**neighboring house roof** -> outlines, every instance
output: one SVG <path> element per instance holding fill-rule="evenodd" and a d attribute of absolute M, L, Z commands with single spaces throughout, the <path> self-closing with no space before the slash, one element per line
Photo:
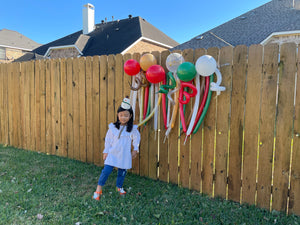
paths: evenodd
<path fill-rule="evenodd" d="M 6 29 L 2 29 L 1 31 L 0 29 L 0 45 L 1 47 L 14 48 L 23 50 L 30 51 L 40 46 L 42 46 L 41 45 L 23 35 L 18 32 Z"/>
<path fill-rule="evenodd" d="M 174 48 L 174 49 L 202 48 L 219 47 L 219 48 L 230 45 L 233 46 L 242 45 L 246 45 L 248 46 L 261 43 L 272 34 L 278 32 L 286 32 L 295 31 L 300 33 L 300 10 L 293 7 L 293 0 L 273 0 L 265 4 L 235 18 L 200 35 Z"/>
<path fill-rule="evenodd" d="M 105 55 L 122 53 L 123 51 L 127 49 L 140 39 L 144 39 L 151 42 L 170 48 L 177 46 L 179 44 L 155 27 L 139 16 L 137 17 L 130 17 L 126 19 L 100 23 L 95 25 L 95 30 L 87 34 L 83 34 L 82 30 L 69 35 L 62 38 L 36 48 L 33 52 L 39 55 L 45 55 L 50 47 L 51 48 L 66 46 L 72 46 L 77 48 L 83 56 Z M 24 61 L 28 60 L 28 57 L 24 56 L 15 61 Z M 31 59 L 35 59 L 33 54 Z"/>

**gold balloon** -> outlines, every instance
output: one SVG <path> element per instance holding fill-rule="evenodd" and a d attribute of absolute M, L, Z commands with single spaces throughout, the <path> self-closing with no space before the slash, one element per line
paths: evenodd
<path fill-rule="evenodd" d="M 143 71 L 147 71 L 148 68 L 153 65 L 157 64 L 157 60 L 156 60 L 155 56 L 150 53 L 147 53 L 143 55 L 140 59 L 140 67 L 141 67 Z"/>

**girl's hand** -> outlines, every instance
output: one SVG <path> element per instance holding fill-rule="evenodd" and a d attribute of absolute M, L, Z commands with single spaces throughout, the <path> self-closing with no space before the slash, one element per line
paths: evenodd
<path fill-rule="evenodd" d="M 106 160 L 108 153 L 103 153 L 103 160 Z"/>
<path fill-rule="evenodd" d="M 138 153 L 138 152 L 134 150 L 133 152 L 132 150 L 132 157 L 133 159 L 136 158 L 136 157 Z"/>

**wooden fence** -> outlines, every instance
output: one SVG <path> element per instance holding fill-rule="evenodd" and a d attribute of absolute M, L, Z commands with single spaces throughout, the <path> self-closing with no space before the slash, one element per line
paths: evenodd
<path fill-rule="evenodd" d="M 132 172 L 155 179 L 173 183 L 207 194 L 213 197 L 217 196 L 242 203 L 254 204 L 260 207 L 277 210 L 300 215 L 300 82 L 298 70 L 300 63 L 300 54 L 296 45 L 289 43 L 281 46 L 271 45 L 263 47 L 259 45 L 230 47 L 203 49 L 187 49 L 181 52 L 186 61 L 194 62 L 203 54 L 210 54 L 218 61 L 223 78 L 222 85 L 227 89 L 218 96 L 214 92 L 208 112 L 199 131 L 184 145 L 184 135 L 180 135 L 179 118 L 169 138 L 164 142 L 165 131 L 161 115 L 157 134 L 151 121 L 144 127 L 140 128 L 142 139 L 139 158 L 135 160 Z M 122 64 L 131 58 L 139 60 L 140 54 L 115 55 L 35 61 L 20 63 L 0 64 L 0 142 L 15 147 L 67 157 L 103 166 L 102 153 L 108 123 L 116 120 L 116 110 L 124 96 L 131 94 L 128 82 L 131 78 L 124 73 Z M 170 52 L 152 52 L 163 67 Z M 193 104 L 189 103 L 186 110 L 187 115 L 191 112 Z"/>

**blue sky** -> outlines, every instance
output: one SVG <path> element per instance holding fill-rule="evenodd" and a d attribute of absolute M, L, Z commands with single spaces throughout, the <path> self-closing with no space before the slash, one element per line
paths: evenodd
<path fill-rule="evenodd" d="M 248 11 L 258 7 L 270 1 L 271 0 L 253 0 L 249 1 L 231 0 L 187 0 L 183 1 L 175 0 L 150 0 L 148 1 L 136 0 L 61 0 L 6 0 L 1 2 L 0 25 L 0 29 L 4 28 L 16 31 L 39 43 L 44 44 L 55 40 L 82 29 L 82 14 L 83 4 L 90 3 L 95 6 L 95 23 L 99 23 L 106 18 L 110 22 L 113 16 L 114 20 L 127 18 L 130 13 L 133 16 L 140 16 L 172 38 L 179 43 L 185 42 L 202 33 L 226 22 Z"/>

